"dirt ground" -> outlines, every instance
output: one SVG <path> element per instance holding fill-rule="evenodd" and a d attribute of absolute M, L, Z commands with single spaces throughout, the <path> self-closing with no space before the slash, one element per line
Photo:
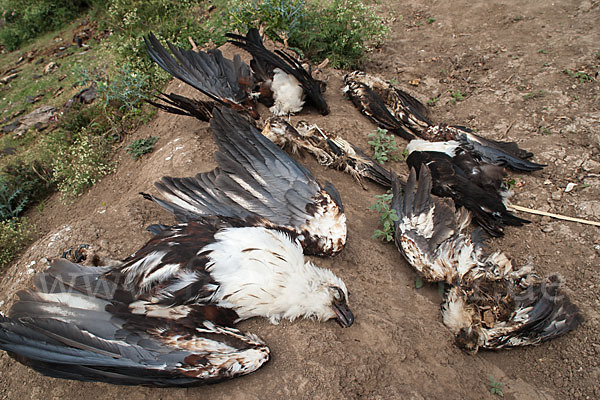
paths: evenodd
<path fill-rule="evenodd" d="M 378 216 L 368 208 L 382 189 L 370 183 L 366 192 L 348 176 L 320 166 L 309 156 L 301 161 L 322 181 L 334 181 L 342 196 L 348 220 L 349 238 L 346 249 L 333 259 L 314 259 L 317 264 L 333 269 L 348 285 L 356 323 L 344 330 L 334 322 L 283 322 L 276 327 L 259 318 L 242 323 L 239 328 L 259 334 L 271 347 L 274 359 L 254 374 L 216 385 L 187 389 L 158 389 L 56 380 L 39 375 L 0 353 L 0 397 L 10 399 L 118 398 L 139 399 L 258 399 L 262 398 L 477 399 L 495 398 L 489 391 L 490 376 L 504 384 L 505 399 L 600 399 L 600 294 L 600 228 L 525 214 L 533 223 L 521 228 L 509 228 L 505 238 L 493 241 L 492 246 L 503 249 L 517 264 L 532 263 L 542 275 L 557 272 L 565 277 L 567 291 L 587 320 L 572 334 L 537 347 L 469 355 L 459 351 L 441 320 L 439 309 L 441 298 L 435 287 L 414 288 L 415 276 L 393 245 L 372 239 Z M 512 174 L 516 181 L 513 203 L 546 211 L 600 220 L 600 91 L 597 76 L 600 63 L 600 5 L 599 1 L 559 0 L 553 2 L 509 1 L 494 2 L 462 0 L 429 2 L 413 0 L 382 5 L 393 29 L 385 45 L 375 51 L 364 70 L 396 81 L 423 102 L 435 96 L 440 98 L 431 110 L 435 120 L 469 126 L 488 138 L 513 140 L 535 153 L 535 161 L 549 164 L 545 170 L 531 174 Z M 155 152 L 135 162 L 121 148 L 116 155 L 118 171 L 66 206 L 56 196 L 47 201 L 43 212 L 30 215 L 42 234 L 37 242 L 0 277 L 0 311 L 7 312 L 16 291 L 30 284 L 34 273 L 46 269 L 48 260 L 74 244 L 89 243 L 101 254 L 122 259 L 140 247 L 150 236 L 143 228 L 154 222 L 173 223 L 172 217 L 138 195 L 139 190 L 153 192 L 153 182 L 165 175 L 186 176 L 212 169 L 215 146 L 207 125 L 193 119 L 161 113 L 127 140 L 160 135 Z M 327 97 L 332 113 L 324 117 L 309 109 L 292 119 L 307 119 L 367 149 L 367 135 L 375 129 L 341 94 L 343 71 L 330 71 Z M 195 96 L 194 90 L 174 81 L 167 90 Z M 582 71 L 596 80 L 581 82 L 563 70 Z M 404 163 L 389 164 L 398 173 L 406 172 Z M 465 96 L 463 101 L 451 101 L 456 90 Z M 572 191 L 564 192 L 568 183 L 577 184 Z"/>

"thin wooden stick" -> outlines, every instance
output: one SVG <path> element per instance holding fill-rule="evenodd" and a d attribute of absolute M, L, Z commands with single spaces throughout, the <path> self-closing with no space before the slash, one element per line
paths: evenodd
<path fill-rule="evenodd" d="M 510 204 L 507 207 L 517 211 L 525 212 L 538 215 L 546 216 L 558 219 L 575 222 L 596 226 L 600 226 L 600 222 L 593 221 L 561 215 L 532 209 L 516 205 Z"/>

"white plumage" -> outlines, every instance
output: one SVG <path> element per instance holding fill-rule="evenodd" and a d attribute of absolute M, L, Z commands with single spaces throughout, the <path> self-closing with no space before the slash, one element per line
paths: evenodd
<path fill-rule="evenodd" d="M 295 77 L 285 72 L 278 68 L 274 68 L 274 76 L 271 84 L 271 88 L 273 95 L 274 105 L 269 109 L 272 113 L 278 116 L 293 114 L 301 111 L 304 104 L 304 91 Z"/>

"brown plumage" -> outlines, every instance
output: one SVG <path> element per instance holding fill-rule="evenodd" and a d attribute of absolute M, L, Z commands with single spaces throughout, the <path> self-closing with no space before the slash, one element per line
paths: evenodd
<path fill-rule="evenodd" d="M 583 320 L 578 308 L 561 289 L 561 281 L 555 274 L 543 280 L 528 266 L 515 269 L 506 255 L 501 252 L 489 253 L 484 246 L 482 233 L 477 229 L 470 237 L 466 232 L 469 221 L 469 213 L 462 209 L 455 212 L 453 201 L 441 199 L 431 195 L 432 179 L 428 167 L 422 165 L 417 186 L 416 173 L 413 169 L 403 190 L 399 189 L 401 185 L 394 177 L 392 207 L 400 217 L 396 223 L 395 240 L 399 250 L 412 267 L 429 282 L 445 282 L 448 286 L 442 306 L 443 323 L 456 335 L 456 343 L 466 351 L 474 353 L 480 348 L 493 349 L 538 344 L 562 335 L 576 328 Z"/>
<path fill-rule="evenodd" d="M 344 91 L 358 109 L 380 127 L 388 130 L 408 140 L 418 137 L 428 141 L 434 142 L 454 140 L 460 142 L 465 150 L 477 153 L 477 156 L 488 163 L 505 166 L 522 171 L 534 171 L 542 169 L 544 165 L 535 163 L 527 160 L 534 155 L 518 147 L 515 142 L 502 142 L 484 138 L 475 134 L 469 128 L 431 122 L 427 108 L 415 98 L 391 84 L 379 78 L 360 71 L 355 71 L 346 75 L 344 79 L 345 84 Z"/>

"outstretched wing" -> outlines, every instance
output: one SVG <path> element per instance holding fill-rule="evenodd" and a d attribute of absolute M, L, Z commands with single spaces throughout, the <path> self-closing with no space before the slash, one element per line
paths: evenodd
<path fill-rule="evenodd" d="M 103 309 L 112 305 L 92 297 L 70 298 L 68 293 L 46 294 L 29 291 L 20 293 L 21 300 L 16 303 L 18 309 L 11 313 L 11 318 L 0 316 L 0 348 L 8 352 L 13 358 L 43 374 L 53 377 L 86 381 L 100 381 L 114 384 L 158 386 L 189 386 L 218 381 L 253 372 L 269 360 L 269 349 L 261 339 L 251 334 L 245 334 L 233 328 L 221 327 L 207 320 L 188 320 L 185 324 L 142 316 L 124 315 L 116 316 Z M 56 307 L 62 309 L 62 315 L 57 315 Z M 55 315 L 49 316 L 46 310 L 52 310 Z"/>
<path fill-rule="evenodd" d="M 165 200 L 146 195 L 150 199 L 177 215 L 180 220 L 191 220 L 204 215 L 221 215 L 241 218 L 256 217 L 265 218 L 273 224 L 295 230 L 304 237 L 305 248 L 314 241 L 324 243 L 313 251 L 328 253 L 332 245 L 338 252 L 345 242 L 346 232 L 345 218 L 337 191 L 322 188 L 310 172 L 265 137 L 252 125 L 238 114 L 228 109 L 215 110 L 211 126 L 219 149 L 214 155 L 219 167 L 210 172 L 199 174 L 192 178 L 163 178 L 156 186 Z"/>
<path fill-rule="evenodd" d="M 273 71 L 274 68 L 278 68 L 286 73 L 295 77 L 303 89 L 310 102 L 324 115 L 329 114 L 329 108 L 323 96 L 324 88 L 324 83 L 313 78 L 310 71 L 308 71 L 294 58 L 285 52 L 280 50 L 272 52 L 265 47 L 257 29 L 251 27 L 246 36 L 228 33 L 225 36 L 229 38 L 229 42 L 245 50 L 252 55 L 254 59 L 255 73 L 258 75 L 264 75 L 266 71 Z"/>
<path fill-rule="evenodd" d="M 138 384 L 156 386 L 188 386 L 221 380 L 249 373 L 257 369 L 269 359 L 269 350 L 258 337 L 230 328 L 238 315 L 232 310 L 219 308 L 213 305 L 197 305 L 189 307 L 175 318 L 169 318 L 168 311 L 175 313 L 172 308 L 163 307 L 164 316 L 138 315 L 132 313 L 126 289 L 113 278 L 119 275 L 118 269 L 113 276 L 109 267 L 87 267 L 57 258 L 47 270 L 35 276 L 35 289 L 24 290 L 18 293 L 19 300 L 12 306 L 8 318 L 0 315 L 0 349 L 5 350 L 18 361 L 46 375 L 60 378 L 130 385 Z"/>
<path fill-rule="evenodd" d="M 154 35 L 150 33 L 147 38 L 144 38 L 149 56 L 162 68 L 173 76 L 192 86 L 215 101 L 228 106 L 248 110 L 255 118 L 259 118 L 248 97 L 247 89 L 253 87 L 253 79 L 249 66 L 242 62 L 240 56 L 236 55 L 233 60 L 225 59 L 219 49 L 196 52 L 179 48 L 167 42 L 168 46 L 174 57 L 163 47 Z"/>

